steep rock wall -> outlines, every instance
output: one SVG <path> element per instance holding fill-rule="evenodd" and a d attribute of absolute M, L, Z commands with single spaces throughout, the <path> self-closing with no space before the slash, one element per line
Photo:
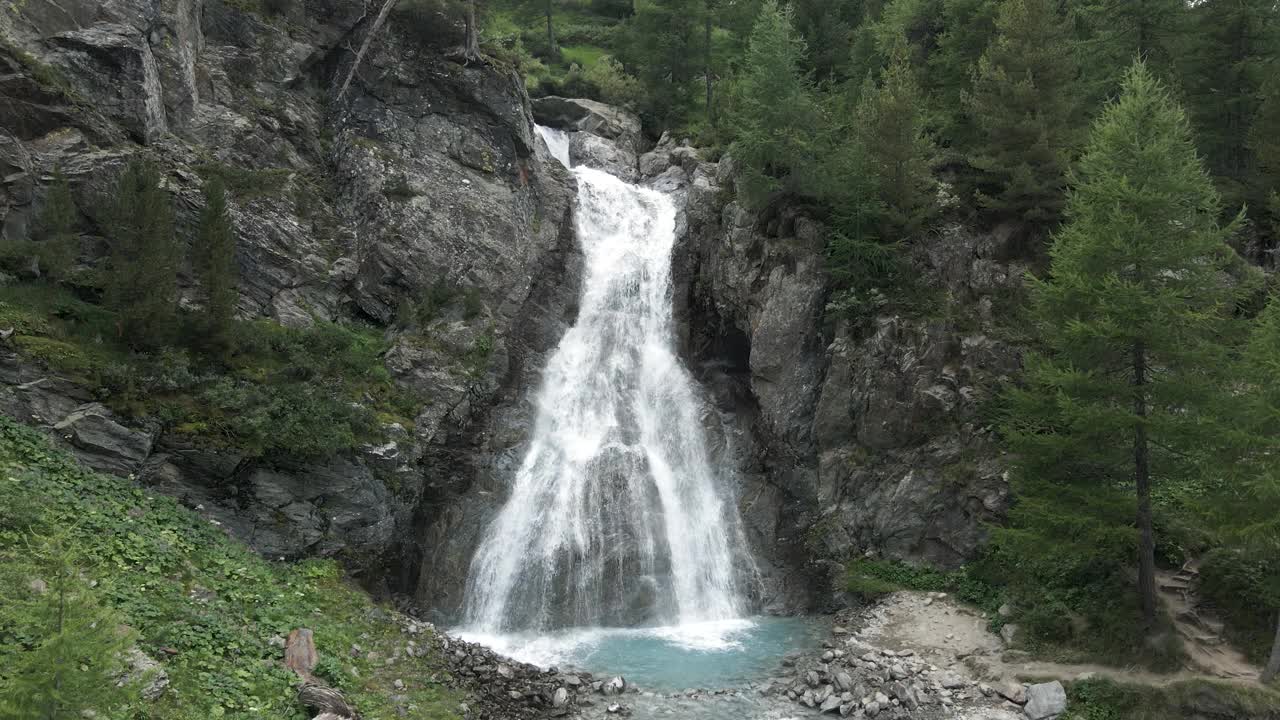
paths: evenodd
<path fill-rule="evenodd" d="M 28 0 L 0 13 L 0 232 L 5 240 L 24 237 L 42 205 L 55 166 L 68 176 L 79 208 L 83 263 L 97 266 L 105 256 L 100 209 L 125 163 L 141 153 L 160 165 L 181 235 L 189 238 L 200 213 L 202 177 L 212 166 L 249 176 L 260 186 L 231 202 L 240 276 L 239 314 L 294 325 L 353 317 L 384 326 L 394 346 L 384 361 L 397 382 L 427 398 L 410 431 L 388 426 L 388 443 L 322 462 L 248 458 L 239 453 L 192 446 L 144 418 L 118 418 L 75 383 L 24 360 L 11 348 L 0 348 L 0 407 L 10 415 L 47 428 L 91 464 L 176 495 L 271 557 L 342 553 L 375 584 L 402 591 L 416 587 L 421 550 L 414 532 L 472 484 L 477 447 L 502 426 L 489 409 L 520 393 L 574 312 L 579 259 L 571 231 L 572 181 L 534 134 L 529 104 L 517 74 L 487 61 L 465 63 L 390 24 L 377 38 L 345 97 L 335 92 L 373 19 L 361 2 L 310 0 L 280 18 L 247 11 L 225 0 Z M 405 330 L 393 322 L 398 308 L 443 286 L 454 296 L 426 329 Z M 180 279 L 182 302 L 196 301 L 194 282 L 185 271 Z M 480 367 L 467 356 L 481 341 L 489 348 Z"/>
<path fill-rule="evenodd" d="M 856 556 L 870 555 L 953 567 L 972 557 L 984 539 L 983 523 L 1000 518 L 1009 503 L 1005 467 L 982 410 L 998 384 L 1020 371 L 1020 351 L 1000 312 L 1021 291 L 1024 268 L 1013 260 L 1016 235 L 1011 227 L 977 234 L 951 225 L 911 245 L 910 262 L 924 286 L 936 292 L 936 308 L 928 314 L 880 315 L 860 326 L 827 309 L 833 286 L 824 269 L 825 230 L 805 208 L 782 205 L 756 214 L 734 200 L 732 161 L 704 162 L 697 151 L 665 139 L 638 162 L 649 182 L 684 197 L 683 240 L 677 259 L 677 308 L 684 320 L 686 355 L 705 385 L 712 387 L 737 442 L 726 460 L 737 463 L 743 478 L 740 506 L 765 569 L 763 606 L 784 611 L 825 605 L 837 595 L 840 563 Z"/>

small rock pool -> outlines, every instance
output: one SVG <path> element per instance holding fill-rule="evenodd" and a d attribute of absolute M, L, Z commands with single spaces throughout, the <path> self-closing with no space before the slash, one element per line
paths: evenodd
<path fill-rule="evenodd" d="M 807 652 L 817 648 L 830 631 L 830 619 L 759 617 L 745 619 L 649 628 L 596 628 L 568 630 L 550 635 L 486 635 L 460 632 L 462 639 L 483 644 L 504 655 L 536 665 L 580 668 L 597 674 L 620 675 L 645 690 L 664 693 L 693 689 L 739 688 L 778 674 L 783 656 L 794 651 Z"/>

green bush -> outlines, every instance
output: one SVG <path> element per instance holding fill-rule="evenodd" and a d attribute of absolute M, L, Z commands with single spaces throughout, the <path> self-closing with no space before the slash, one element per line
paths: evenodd
<path fill-rule="evenodd" d="M 1200 595 L 1221 613 L 1228 639 L 1241 648 L 1253 662 L 1264 663 L 1274 641 L 1276 612 L 1272 600 L 1272 590 L 1268 585 L 1277 574 L 1275 558 L 1258 557 L 1227 549 L 1216 549 L 1202 557 L 1200 569 Z"/>
<path fill-rule="evenodd" d="M 954 594 L 957 598 L 993 613 L 1001 602 L 999 590 L 974 572 L 974 567 L 968 565 L 953 571 L 944 571 L 933 568 L 908 564 L 903 562 L 866 559 L 860 559 L 850 562 L 846 569 L 846 589 L 865 600 L 872 600 L 894 591 L 907 590 L 927 592 L 946 592 Z"/>

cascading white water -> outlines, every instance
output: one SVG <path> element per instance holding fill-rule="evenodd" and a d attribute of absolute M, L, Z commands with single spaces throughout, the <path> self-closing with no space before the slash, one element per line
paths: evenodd
<path fill-rule="evenodd" d="M 741 611 L 734 562 L 742 557 L 738 513 L 710 462 L 695 383 L 674 353 L 671 268 L 676 212 L 671 198 L 590 168 L 576 168 L 579 191 L 577 232 L 587 261 L 578 322 L 563 338 L 546 366 L 530 445 L 507 501 L 487 531 L 470 567 L 465 615 L 467 629 L 484 634 L 620 625 L 684 625 L 737 618 Z M 568 163 L 568 136 L 541 128 L 549 147 L 562 162 Z"/>

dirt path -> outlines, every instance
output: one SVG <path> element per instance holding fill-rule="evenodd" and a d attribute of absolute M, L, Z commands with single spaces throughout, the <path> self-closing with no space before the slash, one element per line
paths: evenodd
<path fill-rule="evenodd" d="M 1212 679 L 1258 687 L 1258 669 L 1221 639 L 1221 624 L 1210 614 L 1195 605 L 1194 578 L 1182 573 L 1165 573 L 1158 579 L 1163 601 L 1188 652 L 1188 667 L 1176 673 L 1161 674 L 1135 668 L 1121 668 L 1092 664 L 1068 664 L 1029 660 L 1005 660 L 1005 643 L 987 629 L 988 621 L 980 612 L 939 593 L 896 592 L 871 611 L 855 635 L 869 643 L 892 650 L 912 650 L 935 665 L 965 674 L 976 680 L 994 683 L 1013 681 L 1019 682 L 1051 678 L 1065 681 L 1100 676 L 1117 681 L 1158 687 L 1185 680 Z"/>

